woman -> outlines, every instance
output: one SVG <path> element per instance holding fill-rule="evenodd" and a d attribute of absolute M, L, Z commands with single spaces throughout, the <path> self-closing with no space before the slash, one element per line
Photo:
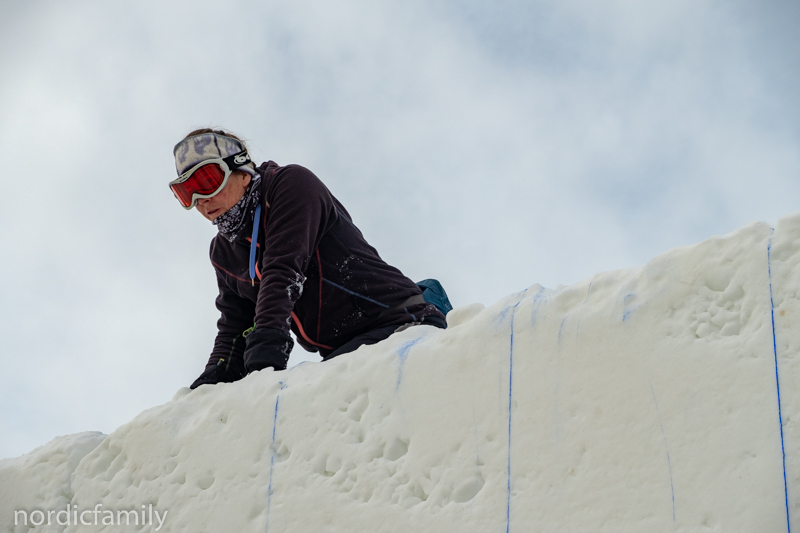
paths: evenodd
<path fill-rule="evenodd" d="M 293 343 L 288 331 L 292 330 L 305 350 L 319 352 L 325 361 L 363 345 L 375 343 L 410 325 L 423 324 L 446 328 L 444 314 L 425 299 L 419 286 L 382 260 L 375 249 L 368 244 L 342 205 L 312 172 L 298 165 L 280 166 L 271 161 L 255 167 L 242 140 L 223 130 L 201 129 L 192 132 L 174 147 L 178 178 L 169 185 L 185 209 L 195 208 L 219 229 L 211 243 L 210 256 L 216 272 L 219 289 L 216 305 L 221 314 L 213 350 L 203 374 L 191 385 L 192 389 L 204 384 L 237 381 L 248 373 L 266 368 L 285 369 Z"/>

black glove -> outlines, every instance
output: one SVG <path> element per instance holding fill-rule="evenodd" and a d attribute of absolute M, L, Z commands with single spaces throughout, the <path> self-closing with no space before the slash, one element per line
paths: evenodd
<path fill-rule="evenodd" d="M 215 366 L 207 368 L 191 385 L 189 389 L 195 389 L 201 385 L 208 384 L 224 383 L 233 382 L 243 378 L 247 374 L 241 367 L 241 362 L 237 366 L 224 358 L 219 360 Z"/>
<path fill-rule="evenodd" d="M 246 348 L 244 354 L 244 362 L 245 368 L 248 373 L 272 366 L 275 370 L 285 370 L 294 343 L 289 335 L 277 329 L 269 328 L 260 328 L 252 331 L 246 336 Z"/>

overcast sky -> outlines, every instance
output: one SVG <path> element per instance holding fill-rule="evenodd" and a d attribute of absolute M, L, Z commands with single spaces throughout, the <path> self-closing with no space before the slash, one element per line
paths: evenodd
<path fill-rule="evenodd" d="M 90 430 L 110 432 L 146 408 L 163 403 L 202 372 L 215 335 L 215 277 L 206 254 L 215 229 L 197 213 L 182 210 L 166 185 L 174 176 L 171 147 L 191 129 L 209 125 L 227 128 L 249 140 L 254 160 L 305 165 L 318 175 L 347 207 L 360 229 L 386 260 L 415 280 L 434 276 L 443 282 L 455 307 L 475 302 L 487 304 L 536 283 L 550 287 L 572 284 L 599 271 L 638 266 L 671 248 L 729 232 L 757 219 L 771 222 L 800 208 L 800 3 L 707 0 L 461 1 L 160 1 L 114 2 L 9 0 L 0 3 L 0 157 L 4 163 L 0 201 L 0 458 L 22 454 L 58 435 Z M 318 359 L 296 347 L 292 361 Z"/>

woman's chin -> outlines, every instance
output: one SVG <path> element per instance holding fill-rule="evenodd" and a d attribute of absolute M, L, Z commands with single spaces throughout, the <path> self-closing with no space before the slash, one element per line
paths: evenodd
<path fill-rule="evenodd" d="M 208 210 L 202 213 L 204 217 L 211 221 L 213 221 L 225 212 L 221 208 L 217 208 L 215 209 Z"/>

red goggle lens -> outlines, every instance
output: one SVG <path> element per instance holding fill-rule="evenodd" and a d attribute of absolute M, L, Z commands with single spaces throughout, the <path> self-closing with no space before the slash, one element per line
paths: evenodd
<path fill-rule="evenodd" d="M 171 185 L 172 190 L 181 203 L 186 207 L 192 206 L 192 198 L 193 194 L 209 195 L 214 193 L 219 189 L 223 182 L 226 174 L 218 164 L 212 163 L 203 166 L 199 168 L 184 182 Z"/>

